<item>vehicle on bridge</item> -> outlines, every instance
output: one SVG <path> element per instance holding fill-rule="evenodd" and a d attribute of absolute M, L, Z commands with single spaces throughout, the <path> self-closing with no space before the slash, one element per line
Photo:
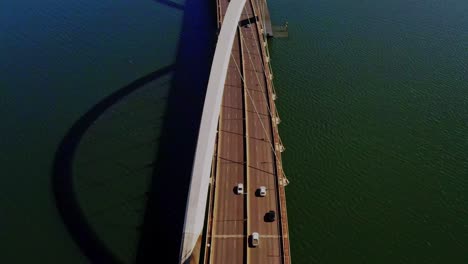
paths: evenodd
<path fill-rule="evenodd" d="M 259 244 L 259 233 L 257 232 L 253 232 L 251 236 L 251 244 L 253 247 L 257 247 Z"/>
<path fill-rule="evenodd" d="M 266 187 L 264 186 L 260 186 L 258 195 L 262 197 L 266 196 Z"/>
<path fill-rule="evenodd" d="M 238 183 L 237 188 L 236 187 L 237 194 L 243 194 L 244 190 L 243 192 L 244 188 L 243 183 Z"/>
<path fill-rule="evenodd" d="M 265 221 L 270 222 L 271 222 L 275 221 L 276 217 L 276 214 L 274 210 L 272 210 L 268 211 L 265 215 Z"/>

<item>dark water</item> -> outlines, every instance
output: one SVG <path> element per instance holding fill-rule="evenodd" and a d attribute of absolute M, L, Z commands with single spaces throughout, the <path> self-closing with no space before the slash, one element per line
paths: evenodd
<path fill-rule="evenodd" d="M 50 0 L 46 1 L 1 1 L 0 7 L 0 111 L 2 115 L 0 147 L 1 180 L 0 195 L 0 263 L 88 263 L 92 259 L 99 264 L 109 260 L 125 262 L 151 259 L 157 252 L 146 249 L 165 236 L 142 238 L 140 234 L 147 231 L 145 217 L 150 188 L 155 188 L 149 179 L 165 169 L 156 167 L 161 161 L 160 149 L 168 150 L 169 136 L 184 133 L 185 137 L 172 145 L 179 150 L 182 143 L 188 150 L 179 154 L 181 158 L 190 156 L 191 131 L 197 128 L 197 109 L 205 91 L 199 88 L 205 82 L 207 66 L 212 51 L 215 23 L 207 4 L 197 0 L 178 1 L 64 1 Z M 177 119 L 182 123 L 175 128 L 173 122 L 165 122 L 189 110 L 193 113 Z M 173 104 L 183 102 L 188 108 L 177 111 Z M 195 72 L 186 73 L 195 60 L 199 64 Z M 191 44 L 190 49 L 196 54 L 192 56 L 186 44 Z M 166 159 L 175 155 L 165 152 Z M 154 242 L 148 247 L 143 242 Z M 169 180 L 159 179 L 163 184 Z"/>
<path fill-rule="evenodd" d="M 285 168 L 291 183 L 287 188 L 293 262 L 301 263 L 468 263 L 468 225 L 468 142 L 466 138 L 468 131 L 468 2 L 462 0 L 430 1 L 297 1 L 269 0 L 273 18 L 277 25 L 288 19 L 290 39 L 271 41 L 272 61 L 279 98 L 277 102 L 283 122 L 279 128 L 287 149 L 284 155 Z M 171 104 L 174 92 L 185 94 L 173 77 L 188 69 L 179 63 L 181 56 L 187 62 L 202 61 L 210 53 L 187 53 L 191 48 L 181 48 L 180 41 L 192 36 L 183 32 L 188 23 L 192 29 L 204 30 L 212 19 L 196 16 L 208 12 L 201 0 L 173 1 L 154 0 L 112 1 L 7 0 L 0 2 L 0 130 L 0 235 L 0 263 L 88 263 L 85 232 L 70 233 L 68 228 L 77 211 L 66 210 L 68 218 L 63 217 L 57 205 L 70 205 L 70 199 L 76 199 L 80 213 L 95 236 L 89 245 L 97 245 L 111 257 L 127 263 L 138 257 L 142 230 L 147 231 L 144 218 L 150 180 L 155 174 L 155 160 L 161 162 L 159 149 L 168 148 L 167 133 L 193 130 L 192 121 L 185 125 L 167 124 L 166 118 L 188 113 L 175 111 Z M 53 180 L 58 161 L 70 161 L 71 190 Z M 119 91 L 138 80 L 142 80 L 130 94 L 119 97 Z M 192 143 L 183 140 L 174 144 L 172 155 Z M 200 97 L 203 93 L 195 89 L 188 92 L 184 100 Z M 109 97 L 114 100 L 102 111 L 97 111 Z M 194 41 L 193 50 L 199 50 L 202 40 Z M 157 208 L 172 213 L 171 208 Z M 182 154 L 188 158 L 190 150 Z"/>
<path fill-rule="evenodd" d="M 399 0 L 359 1 L 330 0 L 324 1 L 290 1 L 276 0 L 269 3 L 273 19 L 279 25 L 286 19 L 289 23 L 289 39 L 272 41 L 272 61 L 279 98 L 277 102 L 282 119 L 280 131 L 287 149 L 284 155 L 285 168 L 291 183 L 287 188 L 293 263 L 468 263 L 468 77 L 468 2 L 461 0 L 438 1 L 430 0 L 403 1 Z"/>

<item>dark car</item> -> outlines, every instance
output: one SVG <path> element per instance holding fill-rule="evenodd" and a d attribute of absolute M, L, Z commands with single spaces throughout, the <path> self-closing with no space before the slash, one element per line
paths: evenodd
<path fill-rule="evenodd" d="M 276 215 L 275 211 L 271 210 L 270 211 L 266 213 L 265 217 L 266 221 L 271 222 L 275 221 L 276 217 Z"/>

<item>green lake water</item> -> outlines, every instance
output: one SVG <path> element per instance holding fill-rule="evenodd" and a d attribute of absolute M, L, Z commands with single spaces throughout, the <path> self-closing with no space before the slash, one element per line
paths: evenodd
<path fill-rule="evenodd" d="M 272 62 L 279 98 L 277 102 L 282 120 L 280 132 L 287 150 L 283 156 L 286 172 L 291 182 L 287 189 L 288 207 L 293 263 L 468 263 L 468 76 L 468 2 L 459 0 L 441 1 L 403 1 L 399 0 L 359 1 L 287 1 L 277 0 L 269 4 L 273 20 L 278 25 L 288 20 L 290 38 L 273 40 L 271 46 Z"/>

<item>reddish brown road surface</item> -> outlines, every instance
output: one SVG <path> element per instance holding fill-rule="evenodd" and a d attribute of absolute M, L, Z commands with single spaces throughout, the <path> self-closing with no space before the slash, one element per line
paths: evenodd
<path fill-rule="evenodd" d="M 290 263 L 289 246 L 284 188 L 278 181 L 282 176 L 280 168 L 280 152 L 274 150 L 275 143 L 279 140 L 276 124 L 273 124 L 271 116 L 276 116 L 276 110 L 272 98 L 271 82 L 268 77 L 270 73 L 266 60 L 266 51 L 263 47 L 260 22 L 255 22 L 254 8 L 257 13 L 256 1 L 248 0 L 240 21 L 252 18 L 251 25 L 240 27 L 235 38 L 225 86 L 219 124 L 216 152 L 213 164 L 213 174 L 208 216 L 207 241 L 205 255 L 205 263 L 223 264 L 228 263 Z M 218 8 L 218 20 L 222 22 L 229 0 L 217 0 Z M 260 244 L 256 247 L 250 246 L 250 235 L 254 232 L 260 233 Z M 278 214 L 275 222 L 266 222 L 264 218 L 268 210 L 273 210 Z M 256 192 L 261 185 L 267 188 L 266 197 L 257 197 Z M 244 183 L 244 194 L 235 194 L 237 183 Z"/>

